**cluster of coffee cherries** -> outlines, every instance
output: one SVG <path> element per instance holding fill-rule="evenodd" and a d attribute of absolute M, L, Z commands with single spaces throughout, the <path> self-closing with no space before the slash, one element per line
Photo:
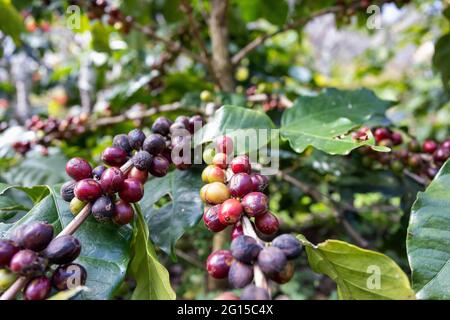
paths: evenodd
<path fill-rule="evenodd" d="M 66 172 L 73 180 L 65 183 L 61 188 L 61 196 L 65 201 L 70 202 L 70 210 L 76 216 L 88 202 L 92 204 L 91 212 L 93 217 L 100 222 L 112 221 L 120 225 L 128 224 L 134 218 L 134 212 L 131 204 L 140 201 L 144 194 L 144 185 L 150 174 L 155 177 L 164 177 L 168 172 L 172 162 L 171 155 L 171 148 L 180 143 L 184 143 L 186 136 L 179 136 L 170 134 L 183 128 L 183 132 L 192 132 L 197 123 L 202 124 L 201 117 L 196 116 L 190 117 L 180 116 L 173 122 L 164 117 L 159 117 L 153 124 L 151 129 L 153 133 L 148 136 L 140 129 L 133 129 L 127 134 L 116 135 L 113 139 L 113 146 L 105 149 L 101 157 L 104 164 L 94 168 L 84 159 L 77 157 L 70 159 L 66 165 Z M 175 166 L 179 169 L 186 169 L 192 164 L 179 161 Z M 127 161 L 131 161 L 130 170 L 121 168 Z"/>
<path fill-rule="evenodd" d="M 255 264 L 259 267 L 266 277 L 278 283 L 286 283 L 293 277 L 294 266 L 289 260 L 298 257 L 302 249 L 301 243 L 294 237 L 290 235 L 282 235 L 275 238 L 270 246 L 266 246 L 264 242 L 255 236 L 246 235 L 244 231 L 244 219 L 248 219 L 252 229 L 268 237 L 273 237 L 279 229 L 279 222 L 276 216 L 269 211 L 268 198 L 264 191 L 268 185 L 268 178 L 258 173 L 253 173 L 248 155 L 240 155 L 231 159 L 234 150 L 233 141 L 230 137 L 224 136 L 215 140 L 215 149 L 206 149 L 203 156 L 206 163 L 212 163 L 203 170 L 202 179 L 207 184 L 202 187 L 200 193 L 201 198 L 207 205 L 203 217 L 205 225 L 210 231 L 217 232 L 223 231 L 228 226 L 232 226 L 231 236 L 232 241 L 230 250 L 219 250 L 214 252 L 208 257 L 207 264 L 208 273 L 213 277 L 219 279 L 228 278 L 229 284 L 234 288 L 244 288 L 241 298 L 247 300 L 270 299 L 267 289 L 252 284 Z"/>
<path fill-rule="evenodd" d="M 364 156 L 363 161 L 364 166 L 372 166 L 375 162 L 384 166 L 388 166 L 395 172 L 401 173 L 404 169 L 408 169 L 413 172 L 428 179 L 433 179 L 441 167 L 450 156 L 450 138 L 440 143 L 434 140 L 430 139 L 425 140 L 421 145 L 417 140 L 413 139 L 406 144 L 401 133 L 393 131 L 385 127 L 379 127 L 372 130 L 377 145 L 390 147 L 393 151 L 386 153 L 376 152 L 368 148 L 361 148 L 360 151 Z M 353 139 L 363 140 L 368 139 L 369 128 L 363 127 L 353 134 Z"/>
<path fill-rule="evenodd" d="M 0 292 L 7 290 L 14 282 L 18 276 L 23 276 L 27 278 L 28 282 L 24 288 L 23 293 L 24 299 L 29 300 L 43 300 L 49 297 L 53 287 L 57 291 L 64 291 L 73 286 L 84 285 L 88 274 L 82 265 L 73 262 L 79 255 L 81 251 L 81 245 L 78 239 L 71 235 L 64 235 L 53 238 L 54 230 L 52 225 L 44 222 L 34 221 L 23 225 L 13 231 L 9 240 L 0 240 Z"/>

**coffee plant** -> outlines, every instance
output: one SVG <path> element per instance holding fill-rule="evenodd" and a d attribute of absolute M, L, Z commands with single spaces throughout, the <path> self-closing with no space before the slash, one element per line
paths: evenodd
<path fill-rule="evenodd" d="M 385 300 L 450 299 L 448 270 L 450 222 L 450 117 L 449 10 L 447 1 L 414 1 L 392 0 L 368 1 L 246 1 L 226 0 L 192 1 L 184 0 L 136 1 L 88 0 L 28 1 L 0 0 L 0 300 L 132 299 L 137 300 L 208 299 L 226 300 L 315 299 Z"/>

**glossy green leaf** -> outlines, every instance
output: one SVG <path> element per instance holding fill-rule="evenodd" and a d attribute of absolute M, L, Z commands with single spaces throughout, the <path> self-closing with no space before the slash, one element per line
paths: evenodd
<path fill-rule="evenodd" d="M 351 137 L 350 131 L 363 125 L 374 124 L 384 117 L 385 112 L 392 102 L 382 100 L 376 97 L 373 92 L 363 89 L 352 91 L 342 91 L 335 89 L 328 89 L 317 96 L 303 96 L 296 101 L 293 107 L 285 110 L 282 117 L 281 133 L 282 137 L 288 140 L 291 146 L 296 152 L 302 153 L 309 145 L 331 154 L 347 154 L 352 150 L 364 145 L 374 145 L 375 141 L 372 136 L 366 141 L 357 141 Z M 384 149 L 380 151 L 389 151 Z"/>
<path fill-rule="evenodd" d="M 308 241 L 302 236 L 298 236 L 306 248 L 309 263 L 313 271 L 319 273 L 327 275 L 335 281 L 337 285 L 339 299 L 350 300 L 399 300 L 414 299 L 414 293 L 411 287 L 407 276 L 395 262 L 387 256 L 376 252 L 360 248 L 351 244 L 342 241 L 334 240 L 328 240 L 315 246 Z"/>
<path fill-rule="evenodd" d="M 139 206 L 135 205 L 136 216 L 134 220 L 133 247 L 133 258 L 130 264 L 130 273 L 136 281 L 136 287 L 132 295 L 132 300 L 173 300 L 177 297 L 170 284 L 170 278 L 167 269 L 159 262 L 152 242 L 149 237 L 149 229 Z"/>
<path fill-rule="evenodd" d="M 18 11 L 14 7 L 10 0 L 0 0 L 0 31 L 7 35 L 11 36 L 16 44 L 20 44 L 20 35 L 24 30 L 24 26 L 22 17 Z"/>
<path fill-rule="evenodd" d="M 447 161 L 438 174 L 424 192 L 419 193 L 415 202 L 413 205 L 408 229 L 407 244 L 407 251 L 412 273 L 413 288 L 417 291 L 417 297 L 421 299 L 450 299 L 450 249 L 449 245 L 450 237 L 450 161 Z"/>
<path fill-rule="evenodd" d="M 448 88 L 450 88 L 450 64 L 449 60 L 450 52 L 450 34 L 445 34 L 436 42 L 435 46 L 435 50 L 432 62 L 433 62 L 433 67 L 439 71 L 441 75 L 444 85 Z"/>
<path fill-rule="evenodd" d="M 171 254 L 176 242 L 184 233 L 187 229 L 192 227 L 197 224 L 203 213 L 203 206 L 199 194 L 199 189 L 202 187 L 201 174 L 198 170 L 181 171 L 177 170 L 171 172 L 163 178 L 156 178 L 149 181 L 145 186 L 145 196 L 141 203 L 142 211 L 149 226 L 152 241 L 166 253 Z M 158 209 L 154 206 L 157 201 L 165 195 L 169 195 L 171 200 Z"/>

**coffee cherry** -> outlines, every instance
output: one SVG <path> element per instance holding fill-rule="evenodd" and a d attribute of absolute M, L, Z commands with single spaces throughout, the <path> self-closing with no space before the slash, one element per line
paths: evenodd
<path fill-rule="evenodd" d="M 51 290 L 51 281 L 45 276 L 41 276 L 33 279 L 28 283 L 24 290 L 24 294 L 25 300 L 45 300 L 48 296 Z"/>
<path fill-rule="evenodd" d="M 203 217 L 203 220 L 205 225 L 210 231 L 215 232 L 219 232 L 225 229 L 227 226 L 226 224 L 222 224 L 219 219 L 218 215 L 220 208 L 221 205 L 215 205 L 205 210 Z"/>
<path fill-rule="evenodd" d="M 282 271 L 278 273 L 276 273 L 270 276 L 270 279 L 280 284 L 284 284 L 288 282 L 292 279 L 295 270 L 294 265 L 291 261 L 288 261 L 286 265 Z"/>
<path fill-rule="evenodd" d="M 300 256 L 303 247 L 299 240 L 294 236 L 289 234 L 282 234 L 274 239 L 272 242 L 272 246 L 276 247 L 283 251 L 287 259 L 294 259 Z"/>
<path fill-rule="evenodd" d="M 162 177 L 166 175 L 168 171 L 169 167 L 169 162 L 165 157 L 159 156 L 154 156 L 149 170 L 150 174 L 156 177 Z"/>
<path fill-rule="evenodd" d="M 253 191 L 257 191 L 261 192 L 265 190 L 268 185 L 269 181 L 267 177 L 263 175 L 256 173 L 250 175 L 252 181 L 253 187 Z"/>
<path fill-rule="evenodd" d="M 76 184 L 76 181 L 68 181 L 61 186 L 60 193 L 61 196 L 64 201 L 69 202 L 75 197 L 74 193 L 74 189 Z"/>
<path fill-rule="evenodd" d="M 146 138 L 146 137 L 142 130 L 138 129 L 133 129 L 128 133 L 128 137 L 129 143 L 132 149 L 136 150 L 140 150 Z"/>
<path fill-rule="evenodd" d="M 113 137 L 113 146 L 116 147 L 120 148 L 126 152 L 127 154 L 131 153 L 133 149 L 130 144 L 128 137 L 126 134 L 119 134 Z"/>
<path fill-rule="evenodd" d="M 428 167 L 427 169 L 426 167 L 426 172 L 425 172 L 427 176 L 431 179 L 432 179 L 436 176 L 439 171 L 439 169 L 435 167 Z"/>
<path fill-rule="evenodd" d="M 134 167 L 133 167 L 128 174 L 127 178 L 132 178 L 138 180 L 144 185 L 148 178 L 148 171 L 144 170 L 140 170 Z"/>
<path fill-rule="evenodd" d="M 143 150 L 144 150 L 150 154 L 155 156 L 163 152 L 166 147 L 166 142 L 164 138 L 164 137 L 159 134 L 152 134 L 146 138 L 143 144 Z"/>
<path fill-rule="evenodd" d="M 122 190 L 124 186 L 124 182 L 125 178 L 122 172 L 119 168 L 113 167 L 106 169 L 102 176 L 101 175 L 100 184 L 101 188 L 105 194 L 113 194 Z"/>
<path fill-rule="evenodd" d="M 388 140 L 391 138 L 391 134 L 389 130 L 386 128 L 377 128 L 374 133 L 374 135 L 376 142 L 379 142 L 383 140 Z"/>
<path fill-rule="evenodd" d="M 215 149 L 207 147 L 204 151 L 202 155 L 203 157 L 204 162 L 209 165 L 212 164 L 213 159 L 215 155 Z"/>
<path fill-rule="evenodd" d="M 230 267 L 228 275 L 228 280 L 231 287 L 236 289 L 239 288 L 243 288 L 251 283 L 253 279 L 254 275 L 252 266 L 238 261 L 233 261 Z"/>
<path fill-rule="evenodd" d="M 271 246 L 273 247 L 266 247 L 261 250 L 258 256 L 257 262 L 262 271 L 269 277 L 274 275 L 283 271 L 287 263 L 287 260 L 285 255 L 281 249 Z"/>
<path fill-rule="evenodd" d="M 66 290 L 70 287 L 80 286 L 85 285 L 87 277 L 87 272 L 85 268 L 80 264 L 72 263 L 73 264 L 68 264 L 60 266 L 53 273 L 51 281 L 53 286 L 60 291 Z"/>
<path fill-rule="evenodd" d="M 403 139 L 402 135 L 398 132 L 393 132 L 391 136 L 391 140 L 393 145 L 399 145 L 403 143 Z"/>
<path fill-rule="evenodd" d="M 243 197 L 242 202 L 241 202 L 244 210 L 249 216 L 254 217 L 262 215 L 268 211 L 268 199 L 266 195 L 260 192 L 251 192 Z"/>
<path fill-rule="evenodd" d="M 19 250 L 19 248 L 14 242 L 7 240 L 0 240 L 0 269 L 9 265 L 12 258 Z"/>
<path fill-rule="evenodd" d="M 262 245 L 258 244 L 256 240 L 249 236 L 243 235 L 236 238 L 232 241 L 230 249 L 232 254 L 234 258 L 244 263 L 250 264 L 254 262 L 254 261 L 258 256 L 259 253 L 262 249 Z"/>
<path fill-rule="evenodd" d="M 249 157 L 245 155 L 241 155 L 236 157 L 231 161 L 230 166 L 234 174 L 241 173 L 250 173 L 251 169 L 251 165 L 250 162 Z"/>
<path fill-rule="evenodd" d="M 52 240 L 46 249 L 44 250 L 43 255 L 48 259 L 50 263 L 57 264 L 66 264 L 71 262 L 76 259 L 79 255 L 81 251 L 81 246 L 80 242 L 76 238 L 71 235 L 62 235 Z"/>
<path fill-rule="evenodd" d="M 110 221 L 114 213 L 114 208 L 115 210 L 114 204 L 110 197 L 106 196 L 102 196 L 96 200 L 95 201 L 92 206 L 91 212 L 93 216 L 97 221 L 101 222 L 105 222 Z"/>
<path fill-rule="evenodd" d="M 112 166 L 116 166 L 118 167 L 123 165 L 127 160 L 128 155 L 127 154 L 123 149 L 116 147 L 107 147 L 103 152 L 101 157 L 103 162 L 108 165 Z"/>
<path fill-rule="evenodd" d="M 86 203 L 82 201 L 75 197 L 74 197 L 70 203 L 70 209 L 71 213 L 75 216 L 85 207 Z"/>
<path fill-rule="evenodd" d="M 83 179 L 85 180 L 78 181 L 74 189 L 74 191 L 75 197 L 84 202 L 90 202 L 98 198 L 102 195 L 102 188 L 98 182 L 96 180 L 92 179 Z"/>
<path fill-rule="evenodd" d="M 258 230 L 262 233 L 268 235 L 270 235 L 278 231 L 279 225 L 279 221 L 272 213 L 268 212 L 264 214 L 255 218 L 255 225 Z"/>
<path fill-rule="evenodd" d="M 226 154 L 224 153 L 216 153 L 213 158 L 212 160 L 212 164 L 218 167 L 223 169 L 227 169 L 229 162 L 229 160 Z"/>
<path fill-rule="evenodd" d="M 450 149 L 450 139 L 445 140 L 441 145 L 441 149 L 442 148 Z"/>
<path fill-rule="evenodd" d="M 201 187 L 199 194 L 200 194 L 200 199 L 201 197 L 202 202 L 207 203 L 206 196 L 206 192 L 208 188 L 208 185 L 205 185 Z"/>
<path fill-rule="evenodd" d="M 432 154 L 437 150 L 438 146 L 438 145 L 434 140 L 428 139 L 429 140 L 425 140 L 422 147 L 423 151 L 423 152 L 427 153 Z"/>
<path fill-rule="evenodd" d="M 29 249 L 37 252 L 45 249 L 52 239 L 53 237 L 53 225 L 38 221 L 35 221 L 22 226 L 17 230 L 15 235 L 15 239 L 18 245 L 26 249 Z"/>
<path fill-rule="evenodd" d="M 221 205 L 218 216 L 221 223 L 224 224 L 229 225 L 234 224 L 239 221 L 241 217 L 243 212 L 243 208 L 241 204 L 238 200 L 234 199 L 229 199 L 225 201 Z M 209 190 L 209 188 L 207 192 L 208 194 Z"/>
<path fill-rule="evenodd" d="M 172 124 L 172 122 L 168 119 L 164 117 L 160 117 L 156 119 L 151 128 L 152 132 L 157 133 L 163 136 L 167 136 L 169 133 L 170 127 Z"/>
<path fill-rule="evenodd" d="M 418 154 L 413 154 L 409 157 L 408 161 L 408 165 L 412 168 L 417 168 L 421 166 L 423 161 L 422 162 L 422 157 Z"/>
<path fill-rule="evenodd" d="M 230 193 L 228 188 L 225 184 L 218 182 L 214 182 L 204 186 L 201 191 L 201 196 L 206 200 L 204 201 L 210 204 L 220 204 L 224 202 L 226 200 L 230 198 Z"/>
<path fill-rule="evenodd" d="M 227 291 L 218 295 L 214 300 L 239 300 L 239 297 L 234 294 L 235 293 Z"/>
<path fill-rule="evenodd" d="M 209 165 L 203 170 L 202 174 L 202 178 L 203 182 L 207 183 L 218 182 L 225 183 L 226 178 L 226 174 L 224 170 L 218 167 L 213 165 Z"/>
<path fill-rule="evenodd" d="M 189 117 L 181 115 L 182 116 L 178 116 L 175 120 L 175 123 L 179 123 L 183 125 L 183 127 L 187 130 L 189 130 L 190 125 L 189 121 Z"/>
<path fill-rule="evenodd" d="M 209 255 L 206 265 L 209 275 L 217 279 L 222 279 L 227 277 L 231 265 L 233 260 L 230 250 L 218 250 Z"/>
<path fill-rule="evenodd" d="M 17 278 L 17 275 L 10 271 L 6 269 L 0 269 L 0 293 L 4 292 L 5 291 L 14 283 Z"/>
<path fill-rule="evenodd" d="M 252 181 L 250 177 L 247 173 L 239 173 L 232 176 L 229 182 L 229 185 L 230 193 L 233 197 L 237 197 L 241 198 L 252 191 L 253 189 L 253 185 Z"/>
<path fill-rule="evenodd" d="M 102 165 L 98 165 L 100 166 L 95 167 L 92 172 L 93 176 L 94 179 L 99 180 L 100 180 L 102 175 L 106 170 L 108 168 Z"/>
<path fill-rule="evenodd" d="M 443 164 L 449 157 L 450 159 L 450 149 L 449 149 L 441 147 L 434 152 L 433 157 L 434 161 L 438 164 Z"/>
<path fill-rule="evenodd" d="M 85 179 L 90 178 L 92 174 L 92 168 L 89 163 L 85 160 L 81 158 L 77 157 L 76 157 L 69 160 L 66 165 L 66 170 L 67 174 L 75 180 L 78 181 Z"/>
<path fill-rule="evenodd" d="M 187 128 L 183 125 L 185 124 L 178 122 L 174 122 L 170 127 L 170 135 L 171 133 L 172 137 L 179 136 L 184 136 L 187 132 Z"/>
<path fill-rule="evenodd" d="M 243 300 L 270 300 L 270 296 L 267 290 L 265 289 L 252 284 L 246 286 L 242 292 L 240 299 Z"/>
<path fill-rule="evenodd" d="M 231 137 L 226 136 L 223 136 L 219 137 L 215 140 L 216 150 L 217 153 L 232 154 L 234 150 L 233 141 Z"/>
<path fill-rule="evenodd" d="M 121 225 L 125 225 L 131 222 L 134 216 L 134 212 L 132 206 L 128 203 L 122 200 L 120 200 L 115 203 L 115 211 L 113 217 L 113 221 L 117 224 Z"/>
<path fill-rule="evenodd" d="M 146 151 L 138 151 L 132 158 L 132 162 L 135 167 L 140 170 L 149 170 L 151 166 L 153 158 L 151 154 Z"/>
<path fill-rule="evenodd" d="M 133 203 L 137 202 L 142 199 L 142 198 L 144 194 L 144 189 L 142 183 L 138 180 L 129 178 L 124 180 L 123 188 L 122 189 L 119 193 L 119 197 L 123 200 L 129 203 Z"/>
<path fill-rule="evenodd" d="M 39 257 L 37 253 L 33 251 L 28 249 L 18 251 L 12 258 L 9 267 L 12 272 L 22 275 L 29 276 L 41 274 L 45 271 L 46 265 L 46 261 Z"/>
<path fill-rule="evenodd" d="M 233 227 L 231 234 L 231 239 L 233 240 L 238 237 L 242 235 L 244 235 L 242 224 L 238 223 L 236 223 Z"/>
<path fill-rule="evenodd" d="M 202 127 L 203 123 L 203 119 L 200 115 L 196 115 L 189 118 L 189 130 L 191 134 L 194 134 L 196 132 L 196 128 L 197 130 Z"/>

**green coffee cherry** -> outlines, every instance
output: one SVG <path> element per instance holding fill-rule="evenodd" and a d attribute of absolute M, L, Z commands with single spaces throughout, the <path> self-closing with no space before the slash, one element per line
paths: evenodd
<path fill-rule="evenodd" d="M 204 150 L 203 155 L 203 159 L 206 164 L 212 164 L 212 161 L 215 155 L 215 149 L 212 147 L 208 147 Z"/>
<path fill-rule="evenodd" d="M 7 290 L 14 282 L 17 278 L 17 275 L 10 271 L 6 269 L 0 269 L 0 292 L 3 292 Z"/>
<path fill-rule="evenodd" d="M 70 205 L 70 209 L 71 213 L 75 216 L 83 209 L 86 204 L 86 203 L 82 201 L 75 197 L 71 200 Z"/>
<path fill-rule="evenodd" d="M 201 92 L 200 97 L 201 101 L 206 102 L 207 102 L 211 101 L 212 97 L 212 95 L 210 91 L 206 90 L 205 90 Z"/>

